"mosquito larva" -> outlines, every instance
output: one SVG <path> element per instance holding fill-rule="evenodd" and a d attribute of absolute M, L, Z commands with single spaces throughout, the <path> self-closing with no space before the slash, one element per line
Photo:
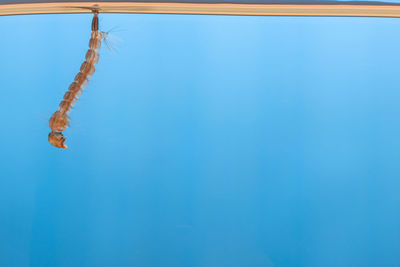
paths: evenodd
<path fill-rule="evenodd" d="M 67 147 L 64 143 L 66 139 L 62 132 L 68 127 L 70 119 L 68 115 L 88 82 L 88 78 L 92 76 L 95 71 L 95 66 L 99 59 L 99 55 L 98 51 L 101 46 L 101 39 L 107 38 L 107 33 L 99 32 L 98 14 L 98 10 L 93 10 L 94 14 L 92 21 L 92 28 L 91 37 L 89 43 L 89 48 L 85 56 L 85 60 L 80 67 L 80 72 L 75 76 L 74 80 L 69 87 L 67 92 L 64 95 L 63 99 L 59 105 L 59 109 L 53 114 L 49 121 L 50 132 L 48 138 L 49 143 L 57 147 L 66 149 Z"/>

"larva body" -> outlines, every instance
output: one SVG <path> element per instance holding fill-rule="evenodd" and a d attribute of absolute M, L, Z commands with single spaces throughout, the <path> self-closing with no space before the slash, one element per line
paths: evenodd
<path fill-rule="evenodd" d="M 98 12 L 94 10 L 94 16 L 92 22 L 92 27 L 91 38 L 89 42 L 89 48 L 86 54 L 85 59 L 80 68 L 79 72 L 75 77 L 73 81 L 64 95 L 63 99 L 59 105 L 59 109 L 52 115 L 49 121 L 50 132 L 48 138 L 49 143 L 60 148 L 68 148 L 64 143 L 66 139 L 61 132 L 65 131 L 69 124 L 69 113 L 84 89 L 88 83 L 88 79 L 95 73 L 95 66 L 99 59 L 99 54 L 98 52 L 101 46 L 101 41 L 103 33 L 98 31 Z"/>

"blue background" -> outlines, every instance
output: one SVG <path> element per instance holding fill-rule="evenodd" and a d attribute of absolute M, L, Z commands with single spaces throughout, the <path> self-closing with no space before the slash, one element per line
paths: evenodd
<path fill-rule="evenodd" d="M 78 70 L 88 46 L 91 18 L 90 14 L 70 15 L 0 16 L 2 27 L 0 121 L 0 266 L 400 266 L 400 250 L 400 20 L 377 18 L 332 18 L 101 14 L 100 27 L 105 30 L 118 26 L 124 30 L 114 33 L 120 40 L 116 53 L 111 53 L 103 46 L 99 63 L 95 73 L 71 114 L 71 127 L 66 131 L 68 150 L 60 150 L 47 144 L 48 121 Z"/>

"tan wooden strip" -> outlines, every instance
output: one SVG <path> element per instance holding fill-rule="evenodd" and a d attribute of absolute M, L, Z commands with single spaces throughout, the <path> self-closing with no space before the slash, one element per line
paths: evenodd
<path fill-rule="evenodd" d="M 101 12 L 110 13 L 143 13 L 166 14 L 199 14 L 222 15 L 244 15 L 267 16 L 343 16 L 347 17 L 351 16 L 358 17 L 400 17 L 400 6 L 391 4 L 374 5 L 370 4 L 312 4 L 308 3 L 298 4 L 244 4 L 222 3 L 184 3 L 130 2 L 50 2 L 46 3 L 0 4 L 0 15 L 44 14 L 69 13 L 83 13 L 90 12 L 90 8 L 96 7 L 100 8 Z"/>

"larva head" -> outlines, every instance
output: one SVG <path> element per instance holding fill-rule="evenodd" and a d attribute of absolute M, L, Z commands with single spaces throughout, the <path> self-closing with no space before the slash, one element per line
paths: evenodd
<path fill-rule="evenodd" d="M 50 144 L 59 148 L 67 149 L 66 148 L 68 147 L 63 143 L 67 140 L 66 139 L 63 135 L 62 132 L 57 132 L 51 131 L 48 136 L 48 140 Z"/>

